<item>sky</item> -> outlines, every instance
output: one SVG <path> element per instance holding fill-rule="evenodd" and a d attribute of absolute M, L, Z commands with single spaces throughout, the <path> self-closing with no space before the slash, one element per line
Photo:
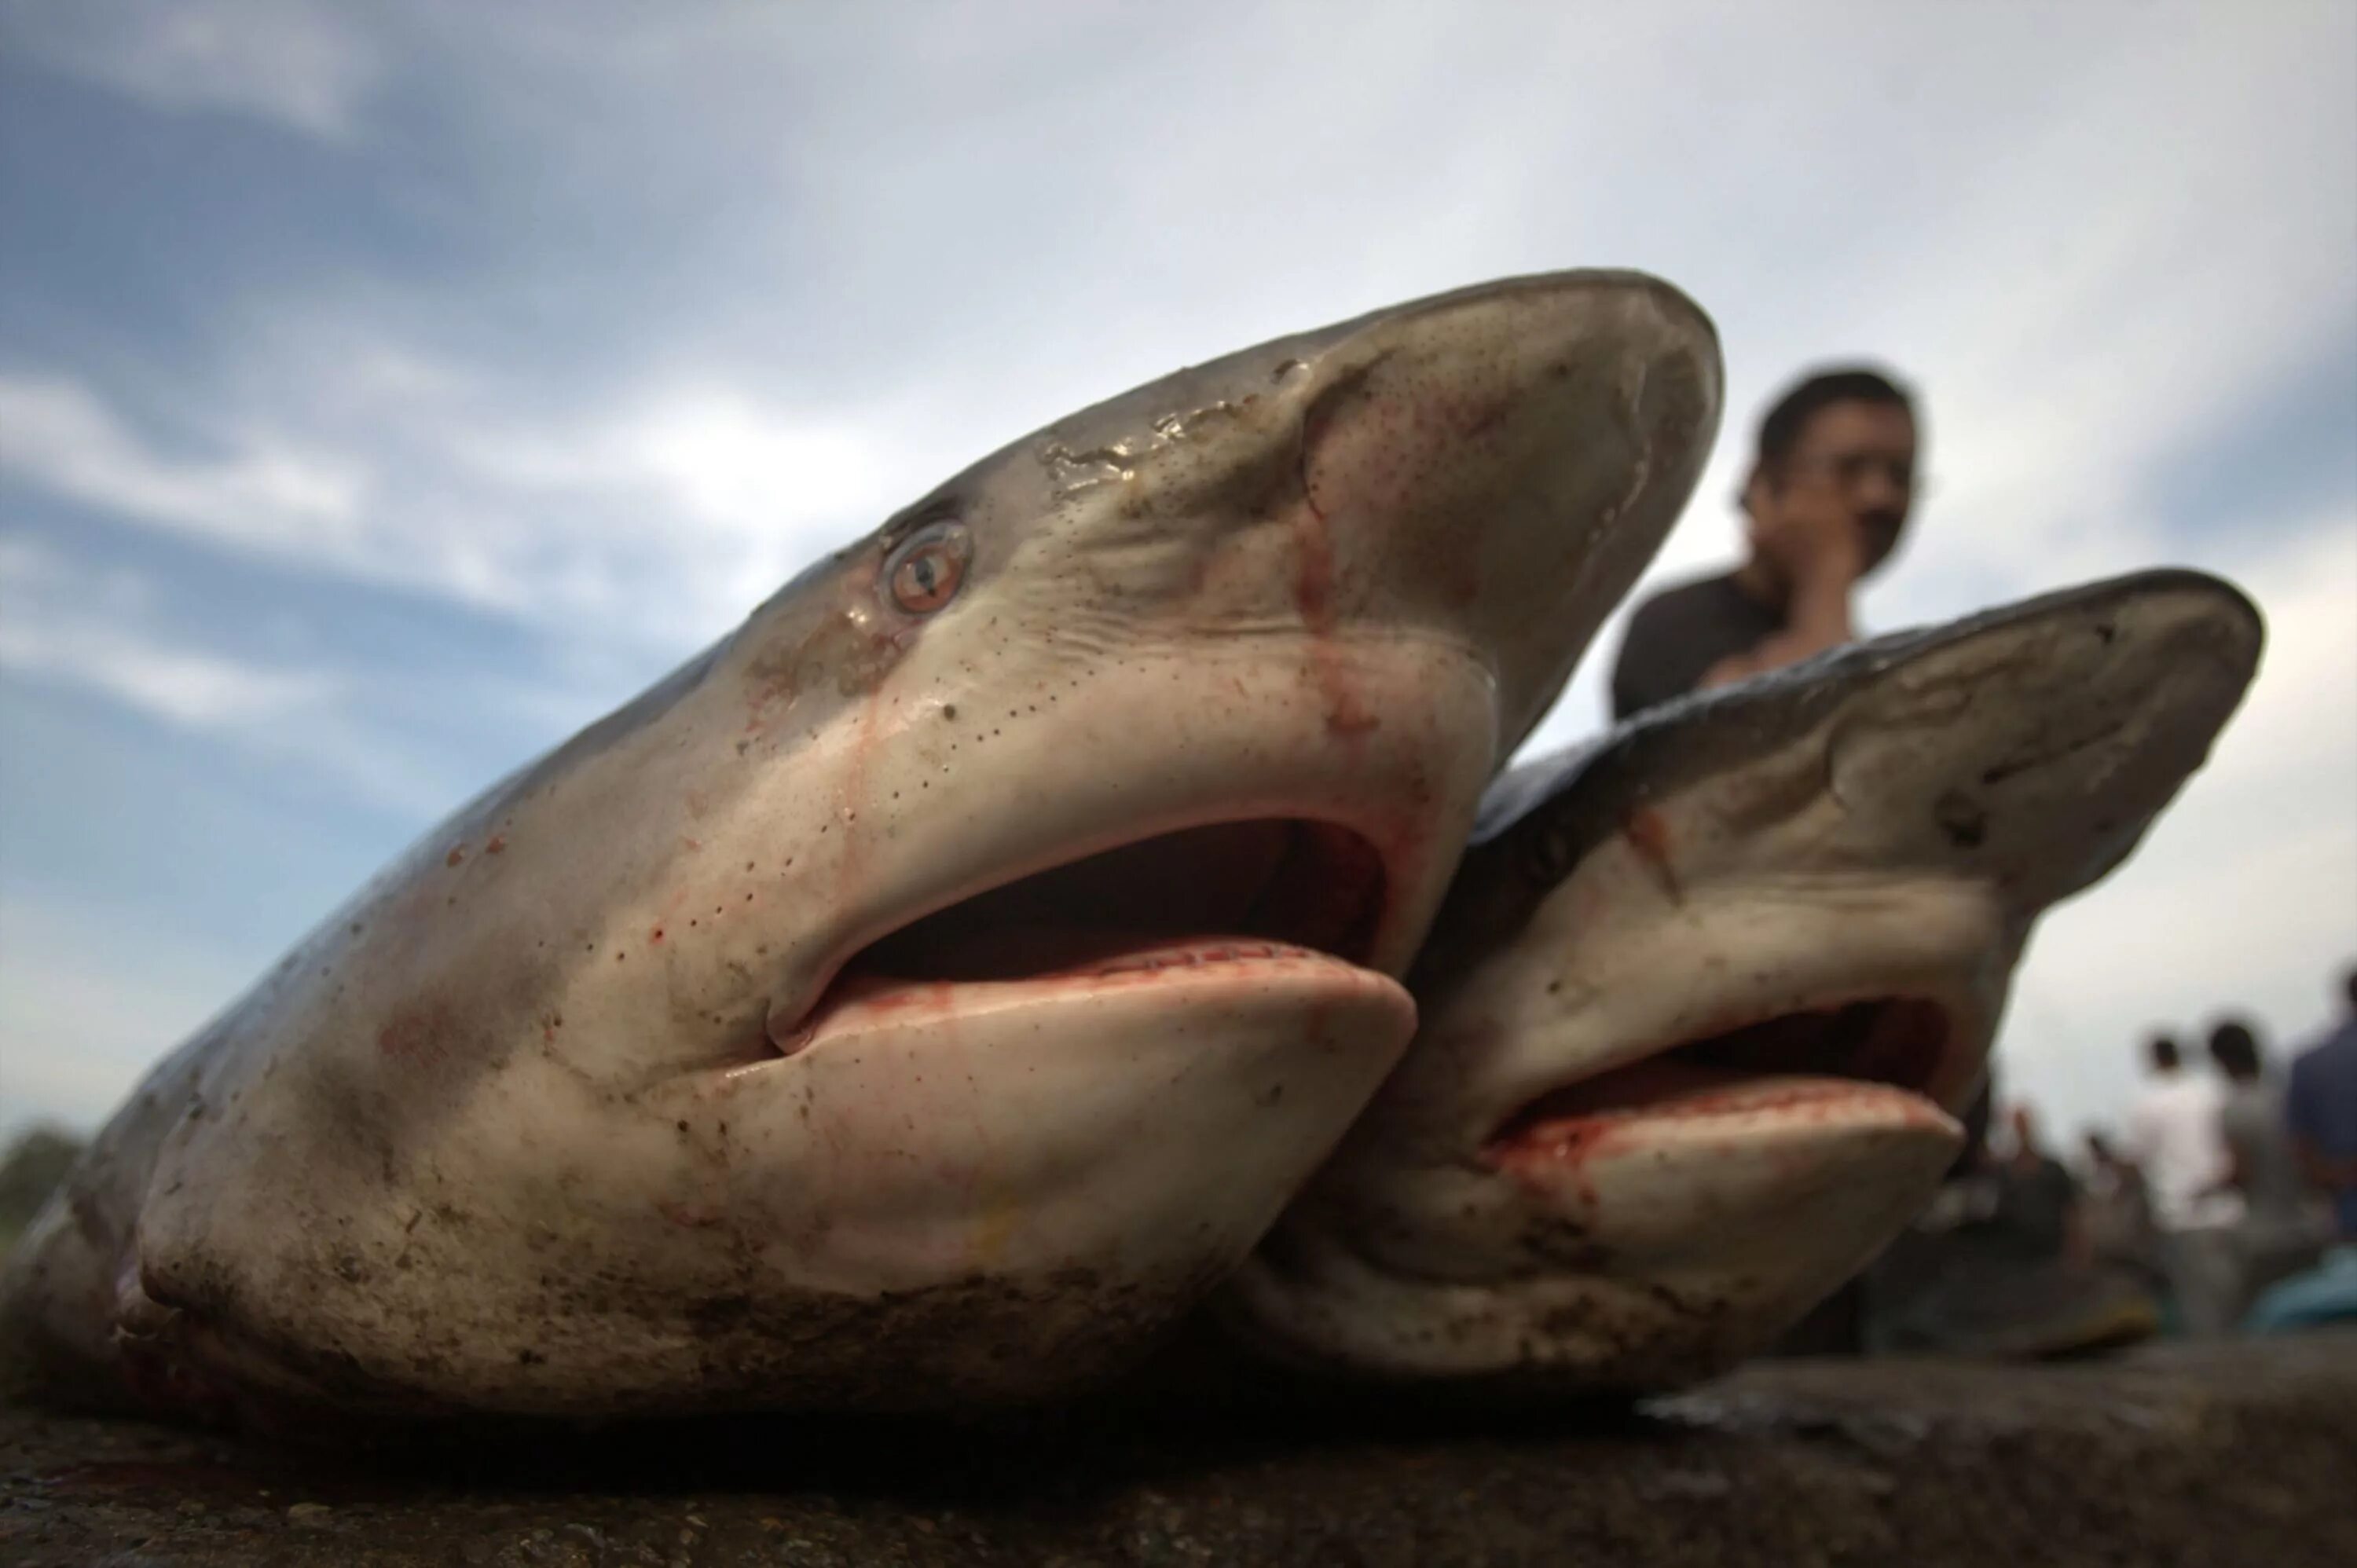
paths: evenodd
<path fill-rule="evenodd" d="M 0 1124 L 100 1122 L 150 1063 L 239 992 L 361 880 L 468 794 L 621 702 L 726 629 L 793 571 L 1010 438 L 1188 361 L 1485 277 L 1579 265 L 1639 266 L 1675 281 L 1717 319 L 1728 365 L 1728 412 L 1710 467 L 1646 585 L 1711 569 L 1740 541 L 1729 499 L 1760 411 L 1805 365 L 1861 356 L 1896 368 L 1923 396 L 1928 476 L 1908 547 L 1861 601 L 1867 628 L 1895 630 L 2075 581 L 2164 563 L 2222 572 L 2254 595 L 2270 623 L 2263 672 L 2214 755 L 2129 865 L 2039 927 L 1998 1044 L 2005 1085 L 2066 1132 L 2123 1112 L 2146 1032 L 2244 1013 L 2279 1049 L 2330 1019 L 2334 976 L 2357 956 L 2357 6 L 2341 0 L 2240 5 L 1524 4 L 705 4 L 0 0 Z M 1529 749 L 1551 749 L 1598 728 L 1616 618 Z"/>

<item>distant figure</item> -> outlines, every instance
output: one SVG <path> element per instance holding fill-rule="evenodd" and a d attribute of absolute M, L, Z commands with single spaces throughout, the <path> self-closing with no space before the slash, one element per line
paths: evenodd
<path fill-rule="evenodd" d="M 1914 499 L 1919 435 L 1909 393 L 1879 372 L 1852 367 L 1813 373 L 1787 391 L 1764 416 L 1740 504 L 1749 520 L 1749 557 L 1736 570 L 1668 588 L 1641 604 L 1628 625 L 1611 682 L 1615 719 L 1699 690 L 1784 666 L 1855 639 L 1849 600 L 1857 583 L 1881 564 L 1897 543 Z"/>
<path fill-rule="evenodd" d="M 2014 1146 L 2002 1169 L 1998 1214 L 2007 1221 L 2022 1255 L 2049 1260 L 2081 1256 L 2083 1245 L 2076 1215 L 2080 1189 L 2065 1166 L 2040 1144 L 2033 1110 L 2018 1102 L 2009 1110 L 2008 1122 Z"/>
<path fill-rule="evenodd" d="M 2156 1287 L 2164 1282 L 2156 1259 L 2156 1236 L 2148 1196 L 2142 1174 L 2101 1132 L 2091 1130 L 2085 1134 L 2088 1175 L 2083 1186 L 2083 1229 L 2087 1253 L 2093 1262 L 2126 1272 Z"/>
<path fill-rule="evenodd" d="M 2286 1093 L 2286 1113 L 2298 1160 L 2309 1182 L 2332 1202 L 2338 1235 L 2345 1242 L 2357 1242 L 2357 967 L 2352 967 L 2341 978 L 2345 1015 L 2335 1028 L 2294 1059 Z"/>
<path fill-rule="evenodd" d="M 2229 1180 L 2242 1197 L 2245 1211 L 2238 1228 L 2241 1285 L 2235 1316 L 2257 1291 L 2315 1262 L 2324 1239 L 2314 1219 L 2286 1122 L 2283 1086 L 2265 1073 L 2255 1034 L 2246 1023 L 2231 1019 L 2214 1027 L 2210 1041 L 2210 1053 L 2227 1079 L 2219 1118 L 2229 1157 Z"/>
<path fill-rule="evenodd" d="M 2341 977 L 2345 1015 L 2340 1024 L 2294 1060 L 2286 1093 L 2286 1114 L 2298 1161 L 2310 1184 L 2331 1201 L 2338 1240 L 2317 1268 L 2282 1281 L 2262 1294 L 2244 1321 L 2246 1332 L 2275 1333 L 2357 1320 L 2357 967 Z"/>
<path fill-rule="evenodd" d="M 2147 1287 L 2138 1277 L 2089 1262 L 2080 1219 L 2078 1184 L 2040 1142 L 2034 1116 L 2018 1105 L 2010 1112 L 2012 1152 L 2000 1159 L 1979 1139 L 1966 1147 L 1967 1168 L 1952 1176 L 1930 1208 L 1867 1275 L 1868 1347 L 1877 1351 L 1976 1357 L 2036 1358 L 2079 1354 L 2138 1341 L 2158 1330 L 2158 1319 Z"/>
<path fill-rule="evenodd" d="M 2244 1206 L 2230 1182 L 2230 1161 L 2219 1117 L 2224 1097 L 2220 1081 L 2183 1071 L 2175 1038 L 2162 1034 L 2148 1045 L 2153 1080 L 2131 1112 L 2126 1147 L 2144 1175 L 2158 1233 L 2161 1263 L 2176 1304 L 2180 1329 L 2190 1337 L 2222 1335 L 2233 1322 L 2240 1289 L 2235 1231 Z"/>

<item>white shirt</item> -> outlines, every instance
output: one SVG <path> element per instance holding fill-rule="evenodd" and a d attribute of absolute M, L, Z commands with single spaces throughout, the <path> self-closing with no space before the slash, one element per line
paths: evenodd
<path fill-rule="evenodd" d="M 2243 1199 L 2233 1189 L 2210 1190 L 2231 1174 L 2231 1161 L 2219 1116 L 2225 1098 L 2224 1086 L 2217 1078 L 2180 1070 L 2158 1076 L 2128 1117 L 2127 1149 L 2146 1177 L 2155 1221 L 2163 1230 L 2180 1230 L 2233 1224 L 2242 1218 Z"/>

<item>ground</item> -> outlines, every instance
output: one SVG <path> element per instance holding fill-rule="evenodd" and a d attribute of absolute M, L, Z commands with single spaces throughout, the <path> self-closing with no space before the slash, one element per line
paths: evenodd
<path fill-rule="evenodd" d="M 1514 1418 L 1386 1412 L 1244 1417 L 1204 1411 L 1058 1416 L 986 1431 L 769 1422 L 636 1431 L 395 1460 L 278 1451 L 152 1426 L 0 1410 L 0 1560 L 12 1563 L 330 1564 L 1147 1563 L 1422 1564 L 1552 1563 L 2356 1563 L 2357 1333 L 2203 1348 L 2173 1347 L 2078 1365 L 2022 1368 L 1900 1361 L 1762 1363 L 1699 1391 L 1629 1412 L 1562 1412 Z"/>

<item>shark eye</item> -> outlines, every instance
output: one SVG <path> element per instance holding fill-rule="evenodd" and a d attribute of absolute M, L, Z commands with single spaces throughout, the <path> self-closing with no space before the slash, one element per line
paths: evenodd
<path fill-rule="evenodd" d="M 964 526 L 952 521 L 930 524 L 902 542 L 886 561 L 884 577 L 891 600 L 898 608 L 911 615 L 929 615 L 946 606 L 961 587 L 971 558 L 971 539 Z"/>

